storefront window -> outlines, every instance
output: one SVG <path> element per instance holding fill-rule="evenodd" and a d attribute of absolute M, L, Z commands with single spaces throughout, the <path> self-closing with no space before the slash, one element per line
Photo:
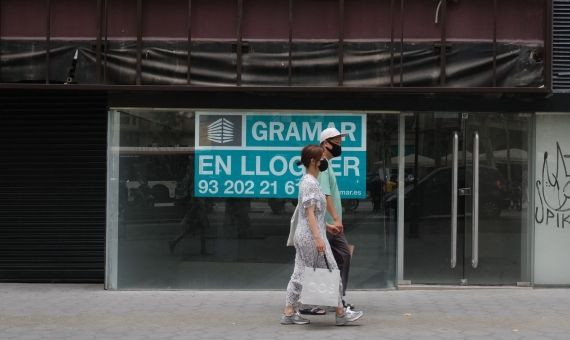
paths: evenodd
<path fill-rule="evenodd" d="M 343 197 L 343 219 L 349 243 L 355 245 L 350 274 L 349 289 L 394 287 L 396 269 L 396 207 L 384 205 L 385 196 L 396 189 L 397 170 L 398 116 L 389 114 L 309 112 L 214 112 L 188 110 L 114 109 L 110 111 L 109 152 L 108 229 L 108 287 L 122 289 L 136 288 L 165 289 L 284 289 L 293 270 L 294 248 L 285 246 L 289 231 L 290 219 L 296 205 L 297 185 L 303 170 L 294 164 L 303 145 L 318 142 L 319 131 L 331 124 L 350 134 L 343 141 L 343 155 L 332 163 Z"/>

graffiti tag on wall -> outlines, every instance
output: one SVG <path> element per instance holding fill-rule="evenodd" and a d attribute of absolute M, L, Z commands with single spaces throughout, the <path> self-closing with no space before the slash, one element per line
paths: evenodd
<path fill-rule="evenodd" d="M 556 156 L 552 157 L 548 152 L 544 152 L 542 171 L 539 179 L 535 182 L 537 198 L 535 204 L 535 220 L 537 223 L 560 228 L 570 227 L 570 175 L 566 164 L 566 160 L 570 155 L 564 155 L 558 142 L 556 144 Z"/>

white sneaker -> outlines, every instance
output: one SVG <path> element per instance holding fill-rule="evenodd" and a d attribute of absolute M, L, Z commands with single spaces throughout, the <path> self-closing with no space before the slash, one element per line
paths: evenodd
<path fill-rule="evenodd" d="M 282 315 L 280 323 L 284 325 L 289 325 L 293 324 L 300 325 L 309 324 L 310 320 L 304 318 L 297 312 L 290 316 L 283 314 Z"/>
<path fill-rule="evenodd" d="M 336 316 L 336 325 L 338 326 L 342 326 L 347 324 L 348 323 L 353 322 L 361 318 L 364 314 L 362 311 L 353 311 L 349 309 L 345 309 L 345 312 L 343 316 Z"/>

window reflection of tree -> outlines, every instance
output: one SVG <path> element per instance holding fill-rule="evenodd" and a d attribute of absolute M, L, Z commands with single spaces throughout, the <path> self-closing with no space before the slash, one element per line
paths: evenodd
<path fill-rule="evenodd" d="M 392 191 L 394 188 L 388 184 L 396 183 L 392 181 L 392 169 L 397 169 L 398 164 L 392 164 L 392 157 L 396 156 L 392 150 L 393 145 L 397 145 L 397 138 L 393 138 L 399 134 L 399 121 L 397 115 L 383 114 L 369 114 L 368 123 L 367 134 L 369 150 L 373 152 L 368 152 L 369 156 L 367 174 L 367 187 L 373 206 L 373 211 L 377 212 L 381 211 L 383 207 L 382 202 L 388 190 Z"/>
<path fill-rule="evenodd" d="M 224 224 L 224 228 L 237 232 L 237 237 L 240 239 L 245 239 L 251 237 L 250 222 L 249 214 L 251 206 L 249 199 L 237 198 L 228 198 L 226 200 Z"/>

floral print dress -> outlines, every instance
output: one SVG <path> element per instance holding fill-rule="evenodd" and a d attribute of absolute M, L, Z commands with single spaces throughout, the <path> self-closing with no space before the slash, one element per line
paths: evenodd
<path fill-rule="evenodd" d="M 287 287 L 286 304 L 298 308 L 300 295 L 302 290 L 302 283 L 305 267 L 312 267 L 317 259 L 317 268 L 326 268 L 326 264 L 323 256 L 318 256 L 318 254 L 306 213 L 307 208 L 313 206 L 320 233 L 326 247 L 325 255 L 331 269 L 338 269 L 329 243 L 326 236 L 326 226 L 325 222 L 326 206 L 326 199 L 320 188 L 318 180 L 309 173 L 303 176 L 299 185 L 299 196 L 298 200 L 299 208 L 299 213 L 298 224 L 295 232 L 294 243 L 296 251 L 295 264 L 293 273 Z M 342 306 L 341 296 L 342 288 L 342 282 L 339 285 L 339 302 L 338 307 Z"/>

